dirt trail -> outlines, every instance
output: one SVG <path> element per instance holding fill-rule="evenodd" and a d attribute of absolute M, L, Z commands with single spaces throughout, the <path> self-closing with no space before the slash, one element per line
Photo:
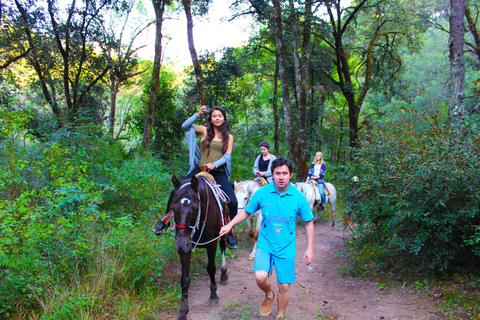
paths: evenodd
<path fill-rule="evenodd" d="M 306 247 L 306 239 L 303 229 L 298 229 L 297 240 L 296 281 L 291 287 L 291 298 L 286 312 L 288 319 L 396 319 L 443 319 L 441 315 L 436 314 L 434 302 L 431 298 L 421 296 L 421 292 L 412 291 L 411 287 L 402 285 L 402 280 L 387 280 L 394 285 L 388 285 L 381 289 L 382 285 L 376 279 L 344 276 L 339 269 L 343 262 L 337 255 L 344 244 L 344 234 L 340 228 L 331 229 L 330 222 L 318 222 L 315 224 L 314 261 L 309 268 L 301 261 Z M 189 292 L 189 301 L 190 311 L 188 315 L 189 320 L 218 319 L 260 319 L 271 320 L 275 319 L 277 304 L 275 300 L 271 315 L 264 317 L 259 316 L 259 306 L 263 299 L 263 294 L 256 285 L 253 273 L 253 261 L 248 261 L 249 249 L 238 248 L 238 258 L 228 260 L 229 282 L 226 286 L 218 286 L 219 306 L 209 306 L 208 301 L 209 294 L 208 277 L 206 271 L 193 278 Z M 177 319 L 178 309 L 162 317 Z M 276 286 L 276 277 L 275 272 L 271 278 L 275 292 L 279 292 Z M 216 277 L 219 278 L 219 270 Z"/>

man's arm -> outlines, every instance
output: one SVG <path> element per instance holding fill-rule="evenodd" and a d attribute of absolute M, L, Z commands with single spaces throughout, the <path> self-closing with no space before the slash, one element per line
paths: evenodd
<path fill-rule="evenodd" d="M 313 248 L 314 238 L 314 224 L 313 220 L 309 220 L 311 221 L 305 222 L 305 227 L 307 238 L 307 248 L 304 256 L 303 261 L 306 261 L 306 266 L 310 265 L 314 258 Z"/>
<path fill-rule="evenodd" d="M 250 214 L 244 209 L 243 209 L 235 216 L 236 217 L 232 220 L 226 225 L 222 227 L 219 233 L 220 236 L 222 236 L 229 233 L 232 228 L 237 224 L 243 221 L 248 218 Z"/>

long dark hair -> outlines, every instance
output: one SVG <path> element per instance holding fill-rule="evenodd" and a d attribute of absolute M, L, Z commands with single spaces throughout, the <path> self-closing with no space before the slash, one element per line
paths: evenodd
<path fill-rule="evenodd" d="M 211 119 L 213 111 L 218 110 L 223 114 L 225 121 L 221 126 L 220 131 L 222 138 L 223 150 L 223 154 L 227 153 L 228 148 L 229 134 L 229 126 L 226 114 L 224 109 L 219 106 L 213 106 L 208 118 L 207 127 L 207 134 L 205 138 L 201 144 L 201 148 L 203 149 L 207 148 L 207 155 L 209 154 L 210 150 L 211 143 L 215 136 L 215 133 Z"/>

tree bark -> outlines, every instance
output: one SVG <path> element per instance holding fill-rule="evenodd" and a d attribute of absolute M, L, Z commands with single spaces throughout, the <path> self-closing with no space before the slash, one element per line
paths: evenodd
<path fill-rule="evenodd" d="M 292 155 L 294 155 L 296 147 L 296 141 L 293 126 L 293 118 L 289 92 L 289 88 L 285 55 L 285 47 L 283 37 L 281 11 L 279 0 L 272 0 L 274 9 L 274 20 L 275 38 L 278 60 L 279 75 L 281 86 L 282 99 L 285 118 L 284 124 L 286 132 L 287 142 Z"/>
<path fill-rule="evenodd" d="M 289 95 L 288 77 L 286 72 L 285 47 L 283 37 L 281 13 L 281 8 L 278 0 L 273 0 L 274 13 L 275 35 L 279 64 L 279 74 L 281 82 L 283 103 L 285 114 L 285 125 L 289 149 L 296 167 L 296 172 L 298 180 L 304 180 L 307 176 L 308 170 L 306 158 L 306 115 L 308 92 L 308 75 L 310 58 L 309 54 L 310 50 L 311 24 L 312 13 L 311 10 L 311 0 L 305 0 L 305 15 L 303 24 L 301 52 L 303 57 L 299 57 L 299 50 L 297 29 L 297 16 L 292 0 L 289 1 L 291 18 L 290 24 L 292 31 L 292 48 L 294 59 L 296 97 L 298 102 L 298 114 L 297 129 L 295 133 L 293 122 L 294 124 Z"/>
<path fill-rule="evenodd" d="M 465 80 L 465 69 L 463 48 L 464 46 L 464 23 L 463 18 L 465 14 L 465 9 L 464 0 L 450 0 L 450 33 L 449 46 L 450 60 L 453 79 L 452 97 L 449 110 L 449 121 L 452 123 L 460 119 L 464 114 L 463 101 L 465 90 L 464 82 Z"/>
<path fill-rule="evenodd" d="M 275 69 L 273 85 L 273 100 L 272 107 L 274 119 L 274 144 L 275 154 L 278 154 L 280 150 L 279 147 L 279 126 L 278 103 L 278 83 L 279 71 L 278 56 L 276 52 L 275 55 Z"/>
<path fill-rule="evenodd" d="M 109 83 L 110 91 L 110 103 L 109 124 L 109 133 L 112 138 L 114 138 L 115 117 L 116 115 L 116 97 L 118 92 L 119 82 L 117 79 L 115 79 L 113 67 L 110 71 L 110 85 Z"/>
<path fill-rule="evenodd" d="M 191 0 L 182 0 L 187 20 L 187 33 L 188 39 L 189 49 L 193 64 L 196 77 L 197 86 L 198 92 L 199 90 L 200 101 L 202 105 L 208 105 L 208 98 L 205 89 L 203 74 L 200 63 L 199 63 L 194 43 L 193 30 L 193 22 L 191 10 Z"/>
<path fill-rule="evenodd" d="M 143 135 L 142 145 L 144 152 L 149 148 L 151 142 L 153 119 L 157 102 L 157 98 L 160 78 L 162 47 L 161 42 L 163 37 L 162 32 L 163 17 L 165 6 L 165 0 L 151 0 L 154 7 L 156 18 L 156 24 L 155 22 L 156 30 L 155 49 L 154 60 L 154 64 L 152 72 L 152 80 L 151 84 L 149 102 Z"/>
<path fill-rule="evenodd" d="M 480 33 L 478 30 L 475 19 L 472 15 L 472 13 L 468 5 L 468 1 L 464 4 L 465 10 L 465 15 L 467 19 L 469 27 L 469 30 L 473 38 L 474 38 L 475 44 L 471 46 L 476 54 L 479 61 L 480 61 Z"/>

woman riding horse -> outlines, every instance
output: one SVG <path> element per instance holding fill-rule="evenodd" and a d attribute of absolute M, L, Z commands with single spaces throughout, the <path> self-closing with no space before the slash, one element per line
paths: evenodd
<path fill-rule="evenodd" d="M 207 126 L 194 126 L 194 122 L 204 114 L 207 110 L 207 106 L 201 106 L 198 112 L 188 119 L 181 125 L 186 134 L 189 151 L 189 160 L 190 170 L 184 179 L 189 178 L 197 174 L 206 169 L 215 179 L 216 183 L 220 185 L 222 189 L 228 197 L 229 218 L 233 219 L 237 213 L 237 200 L 232 186 L 230 182 L 231 168 L 231 156 L 233 149 L 234 138 L 229 131 L 228 121 L 224 109 L 218 106 L 213 107 L 209 115 Z M 233 234 L 228 234 L 226 240 L 228 248 L 236 248 L 238 245 Z M 167 207 L 167 214 L 170 209 L 173 196 L 175 191 L 173 190 L 168 200 Z M 195 135 L 199 135 L 201 138 L 200 148 L 196 145 Z"/>
<path fill-rule="evenodd" d="M 253 172 L 255 176 L 259 176 L 264 178 L 270 184 L 273 180 L 271 170 L 271 166 L 272 162 L 277 158 L 270 153 L 270 144 L 265 140 L 259 144 L 259 148 L 261 153 L 256 159 L 253 168 Z"/>
<path fill-rule="evenodd" d="M 324 181 L 324 177 L 326 173 L 326 165 L 323 160 L 323 153 L 320 151 L 316 153 L 314 160 L 310 166 L 306 182 L 308 182 L 310 178 L 317 182 L 319 191 L 321 196 L 322 206 L 322 213 L 325 209 L 325 199 L 326 201 L 324 190 L 325 185 Z"/>

